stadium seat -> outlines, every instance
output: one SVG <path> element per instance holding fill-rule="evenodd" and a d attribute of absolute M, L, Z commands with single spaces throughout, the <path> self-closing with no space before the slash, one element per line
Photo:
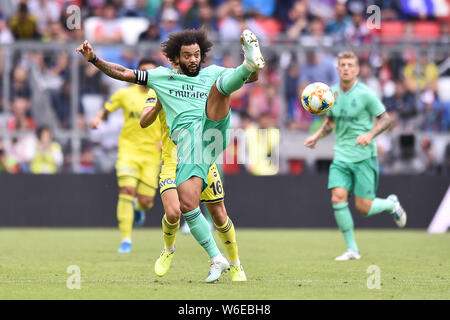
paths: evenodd
<path fill-rule="evenodd" d="M 405 23 L 401 21 L 383 21 L 381 24 L 381 29 L 379 30 L 379 34 L 382 40 L 397 40 L 403 38 L 405 33 Z"/>
<path fill-rule="evenodd" d="M 417 21 L 419 22 L 414 22 L 413 27 L 413 33 L 415 38 L 420 39 L 430 40 L 439 38 L 441 35 L 440 25 L 435 22 L 431 21 Z"/>

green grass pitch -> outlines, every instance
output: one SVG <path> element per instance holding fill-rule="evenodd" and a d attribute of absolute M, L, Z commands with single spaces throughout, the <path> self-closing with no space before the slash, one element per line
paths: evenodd
<path fill-rule="evenodd" d="M 241 259 L 249 281 L 241 283 L 232 283 L 228 272 L 222 276 L 219 282 L 208 284 L 204 282 L 209 268 L 207 255 L 190 235 L 177 234 L 177 251 L 170 270 L 162 279 L 153 274 L 153 265 L 163 246 L 161 231 L 155 228 L 133 230 L 133 249 L 131 254 L 116 254 L 120 241 L 119 232 L 115 229 L 0 229 L 0 299 L 97 299 L 206 300 L 327 299 L 450 299 L 450 234 L 432 235 L 422 230 L 356 230 L 356 236 L 363 258 L 357 261 L 335 262 L 333 258 L 344 252 L 344 242 L 338 230 L 302 229 L 236 229 Z M 81 289 L 68 289 L 66 281 L 72 275 L 66 272 L 71 264 L 80 267 Z M 379 288 L 368 288 L 368 283 L 376 286 L 375 277 L 379 274 Z M 374 264 L 380 273 L 371 271 Z"/>

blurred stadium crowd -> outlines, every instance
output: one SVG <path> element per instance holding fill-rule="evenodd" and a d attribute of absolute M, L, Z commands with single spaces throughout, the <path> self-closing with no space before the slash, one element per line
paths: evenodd
<path fill-rule="evenodd" d="M 381 1 L 349 0 L 212 0 L 2 0 L 0 6 L 0 135 L 0 171 L 12 173 L 22 172 L 43 173 L 70 172 L 88 173 L 113 171 L 122 119 L 119 113 L 112 114 L 105 125 L 95 132 L 88 129 L 88 121 L 115 90 L 124 85 L 104 76 L 95 68 L 73 54 L 74 46 L 87 39 L 94 43 L 102 58 L 134 69 L 142 55 L 151 56 L 162 65 L 168 65 L 159 50 L 159 43 L 167 39 L 168 34 L 187 28 L 206 28 L 218 49 L 211 54 L 207 62 L 235 68 L 240 62 L 238 40 L 242 30 L 248 28 L 255 32 L 263 45 L 267 64 L 256 83 L 247 85 L 232 95 L 233 126 L 251 131 L 257 128 L 269 129 L 270 140 L 276 148 L 286 131 L 302 138 L 320 126 L 322 120 L 303 111 L 299 103 L 299 92 L 309 83 L 317 81 L 333 84 L 338 82 L 335 58 L 338 48 L 355 48 L 360 58 L 360 80 L 372 87 L 385 104 L 396 123 L 388 133 L 377 138 L 382 173 L 412 173 L 450 174 L 450 45 L 449 40 L 450 0 L 403 0 Z M 301 158 L 292 160 L 287 167 L 277 165 L 248 166 L 247 170 L 255 174 L 303 173 L 304 166 Z M 73 138 L 81 137 L 77 165 L 73 166 Z M 380 28 L 373 27 L 377 20 L 372 14 L 381 8 Z M 257 135 L 249 134 L 249 146 L 260 144 Z M 239 172 L 240 166 L 229 166 L 225 172 Z M 149 43 L 145 50 L 137 50 L 133 45 Z M 14 49 L 13 54 L 6 54 L 8 46 Z M 75 56 L 77 60 L 76 69 L 71 62 Z M 55 44 L 40 48 L 37 44 Z M 13 47 L 21 43 L 29 43 L 22 47 Z M 10 69 L 4 69 L 8 58 Z M 72 99 L 75 91 L 79 99 Z M 77 17 L 82 24 L 76 26 Z"/>

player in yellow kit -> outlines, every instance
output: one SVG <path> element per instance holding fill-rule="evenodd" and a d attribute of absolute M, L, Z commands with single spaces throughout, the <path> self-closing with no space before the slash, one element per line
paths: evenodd
<path fill-rule="evenodd" d="M 103 108 L 90 123 L 91 128 L 96 128 L 107 118 L 108 114 L 122 107 L 124 118 L 124 123 L 119 137 L 118 154 L 116 165 L 116 173 L 118 181 L 119 193 L 117 208 L 117 217 L 122 238 L 121 246 L 118 250 L 119 253 L 127 253 L 131 251 L 131 233 L 136 212 L 144 212 L 152 208 L 155 194 L 158 187 L 158 178 L 160 170 L 161 156 L 160 144 L 161 140 L 161 128 L 159 120 L 155 121 L 152 125 L 145 129 L 141 128 L 139 122 L 143 104 L 147 101 L 147 105 L 156 105 L 157 99 L 155 92 L 145 86 L 132 85 L 115 92 L 105 104 Z M 157 63 L 150 59 L 144 59 L 139 62 L 138 69 L 143 71 L 155 68 Z M 137 197 L 136 208 L 134 208 L 135 197 Z"/>
<path fill-rule="evenodd" d="M 141 126 L 145 127 L 150 118 L 146 118 L 146 114 L 152 113 L 157 114 L 161 127 L 162 132 L 161 136 L 162 140 L 162 165 L 160 177 L 160 192 L 165 212 L 162 220 L 162 224 L 164 243 L 164 248 L 160 256 L 155 263 L 155 272 L 158 276 L 162 276 L 166 274 L 169 268 L 175 252 L 175 236 L 180 227 L 180 221 L 181 211 L 175 181 L 176 177 L 177 155 L 177 150 L 175 145 L 169 137 L 169 129 L 166 123 L 165 113 L 159 104 L 157 106 L 146 103 L 141 119 Z M 228 216 L 224 203 L 224 191 L 219 171 L 215 163 L 209 169 L 207 178 L 208 184 L 207 188 L 202 192 L 200 200 L 204 203 L 211 214 L 213 221 L 226 250 L 230 266 L 230 272 L 232 281 L 246 281 L 246 275 L 239 259 L 234 225 Z M 160 111 L 154 113 L 155 109 Z"/>

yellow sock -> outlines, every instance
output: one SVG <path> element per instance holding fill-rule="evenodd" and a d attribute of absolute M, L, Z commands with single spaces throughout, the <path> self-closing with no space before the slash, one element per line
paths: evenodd
<path fill-rule="evenodd" d="M 153 201 L 151 202 L 149 207 L 148 208 L 143 206 L 142 205 L 139 201 L 136 201 L 136 210 L 141 211 L 141 210 L 148 211 L 154 206 L 154 202 Z"/>
<path fill-rule="evenodd" d="M 131 196 L 123 194 L 119 194 L 119 198 L 117 206 L 117 217 L 119 225 L 119 229 L 121 233 L 123 239 L 131 239 L 131 234 L 133 223 L 134 218 L 133 199 L 135 199 Z"/>
<path fill-rule="evenodd" d="M 231 220 L 227 216 L 227 220 L 224 225 L 221 226 L 215 225 L 218 232 L 218 234 L 222 241 L 225 247 L 228 257 L 230 263 L 237 262 L 239 259 L 238 252 L 238 248 L 236 240 L 235 228 Z"/>
<path fill-rule="evenodd" d="M 162 221 L 162 225 L 164 242 L 165 248 L 168 249 L 172 248 L 175 244 L 175 238 L 176 234 L 180 227 L 180 220 L 173 224 L 167 221 L 166 215 L 164 215 Z"/>

